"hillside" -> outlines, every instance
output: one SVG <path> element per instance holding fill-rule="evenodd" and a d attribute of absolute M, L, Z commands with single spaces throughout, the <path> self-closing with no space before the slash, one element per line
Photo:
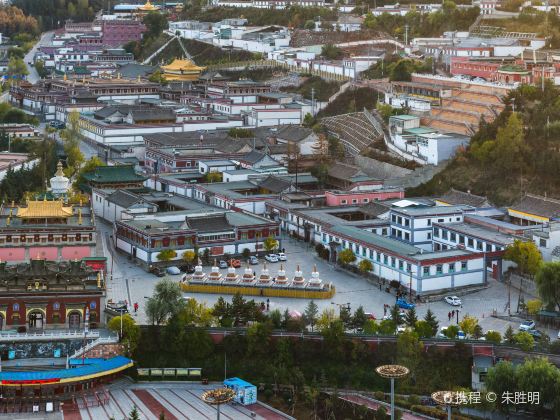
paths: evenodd
<path fill-rule="evenodd" d="M 560 111 L 559 88 L 547 83 L 543 92 L 540 88 L 529 86 L 522 86 L 508 95 L 505 99 L 506 108 L 492 124 L 481 121 L 479 131 L 474 135 L 468 148 L 460 151 L 446 169 L 434 177 L 431 181 L 416 188 L 407 191 L 407 195 L 411 196 L 440 194 L 452 187 L 487 196 L 498 205 L 509 204 L 525 192 L 560 197 L 560 182 L 558 176 L 560 168 Z M 516 113 L 511 111 L 514 102 Z"/>

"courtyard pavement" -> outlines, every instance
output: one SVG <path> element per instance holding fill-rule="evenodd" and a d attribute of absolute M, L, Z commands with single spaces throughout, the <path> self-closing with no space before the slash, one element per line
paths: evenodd
<path fill-rule="evenodd" d="M 332 282 L 336 289 L 336 294 L 332 299 L 316 300 L 320 313 L 325 309 L 333 309 L 338 311 L 339 305 L 350 303 L 352 312 L 362 305 L 365 312 L 372 313 L 379 320 L 384 314 L 383 309 L 385 304 L 394 305 L 396 296 L 379 289 L 378 285 L 368 283 L 364 278 L 337 268 L 324 260 L 318 258 L 312 246 L 290 238 L 282 239 L 282 245 L 285 249 L 287 261 L 282 263 L 288 277 L 292 277 L 299 264 L 306 278 L 309 278 L 315 264 L 324 283 Z M 160 278 L 147 272 L 132 262 L 123 254 L 114 251 L 110 237 L 112 233 L 110 225 L 102 221 L 98 221 L 98 228 L 102 231 L 103 246 L 108 259 L 108 269 L 111 270 L 111 258 L 115 257 L 112 282 L 109 275 L 107 286 L 109 297 L 116 301 L 127 300 L 131 308 L 136 301 L 139 305 L 138 314 L 133 314 L 139 323 L 148 323 L 144 311 L 146 298 L 152 295 L 154 286 Z M 460 310 L 460 318 L 467 314 L 477 317 L 484 331 L 495 330 L 503 334 L 510 324 L 516 331 L 519 324 L 519 318 L 511 321 L 491 317 L 492 312 L 504 313 L 508 297 L 507 286 L 490 278 L 488 288 L 462 296 L 463 306 Z M 419 318 L 423 317 L 429 308 L 433 311 L 442 326 L 456 324 L 456 317 L 449 322 L 448 315 L 450 311 L 458 309 L 442 301 L 427 303 L 419 303 L 416 308 Z M 309 300 L 292 298 L 270 298 L 270 310 L 279 309 L 282 313 L 287 309 L 303 312 Z M 190 293 L 189 296 L 211 307 L 221 295 L 214 294 Z M 271 276 L 275 276 L 280 267 L 280 263 L 267 264 Z M 517 306 L 518 292 L 512 289 L 511 294 L 512 313 Z M 559 331 L 542 329 L 554 339 Z M 259 266 L 250 266 L 259 275 L 264 258 Z M 252 297 L 258 302 L 266 302 L 264 298 Z M 179 281 L 181 276 L 168 276 Z M 231 300 L 231 295 L 224 295 L 225 300 Z M 211 267 L 204 267 L 204 272 L 209 272 Z M 241 275 L 244 267 L 236 271 Z M 224 276 L 227 270 L 221 269 Z"/>

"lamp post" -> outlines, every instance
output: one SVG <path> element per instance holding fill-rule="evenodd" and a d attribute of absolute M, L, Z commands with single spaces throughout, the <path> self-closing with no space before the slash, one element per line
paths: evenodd
<path fill-rule="evenodd" d="M 399 365 L 393 364 L 395 365 L 381 365 L 375 369 L 376 373 L 385 378 L 390 379 L 391 383 L 391 420 L 394 420 L 395 416 L 394 397 L 394 383 L 395 379 L 401 378 L 409 374 L 409 370 L 406 366 Z"/>
<path fill-rule="evenodd" d="M 446 408 L 448 420 L 451 420 L 452 406 L 458 406 L 458 400 L 453 398 L 454 392 L 452 391 L 438 391 L 431 394 L 432 399 L 439 405 L 443 406 Z"/>
<path fill-rule="evenodd" d="M 221 419 L 220 418 L 220 407 L 222 404 L 226 404 L 233 400 L 235 394 L 233 390 L 229 388 L 224 387 L 206 391 L 202 394 L 201 399 L 206 403 L 210 405 L 217 405 L 217 420 Z"/>

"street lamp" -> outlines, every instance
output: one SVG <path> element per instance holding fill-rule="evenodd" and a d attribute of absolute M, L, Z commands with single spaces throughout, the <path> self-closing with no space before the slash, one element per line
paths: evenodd
<path fill-rule="evenodd" d="M 387 378 L 391 380 L 391 420 L 394 420 L 395 416 L 394 397 L 394 383 L 395 379 L 401 378 L 409 374 L 409 370 L 407 367 L 400 365 L 392 364 L 394 365 L 381 365 L 374 370 L 382 377 Z"/>
<path fill-rule="evenodd" d="M 432 399 L 439 405 L 443 406 L 446 408 L 448 420 L 451 420 L 452 406 L 458 406 L 458 400 L 453 398 L 454 392 L 452 391 L 438 391 L 431 394 Z"/>
<path fill-rule="evenodd" d="M 221 419 L 220 418 L 220 407 L 222 404 L 226 404 L 233 400 L 235 393 L 232 389 L 224 387 L 206 391 L 202 394 L 201 399 L 206 403 L 210 405 L 217 405 L 217 420 Z"/>

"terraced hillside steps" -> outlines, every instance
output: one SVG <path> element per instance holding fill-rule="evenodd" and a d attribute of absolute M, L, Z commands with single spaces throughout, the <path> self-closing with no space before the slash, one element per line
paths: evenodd
<path fill-rule="evenodd" d="M 359 154 L 364 150 L 371 146 L 374 142 L 383 138 L 383 133 L 376 128 L 365 115 L 364 112 L 358 112 L 322 118 L 321 123 L 327 130 L 331 134 L 338 138 L 343 144 L 347 152 L 351 155 L 355 155 Z"/>

